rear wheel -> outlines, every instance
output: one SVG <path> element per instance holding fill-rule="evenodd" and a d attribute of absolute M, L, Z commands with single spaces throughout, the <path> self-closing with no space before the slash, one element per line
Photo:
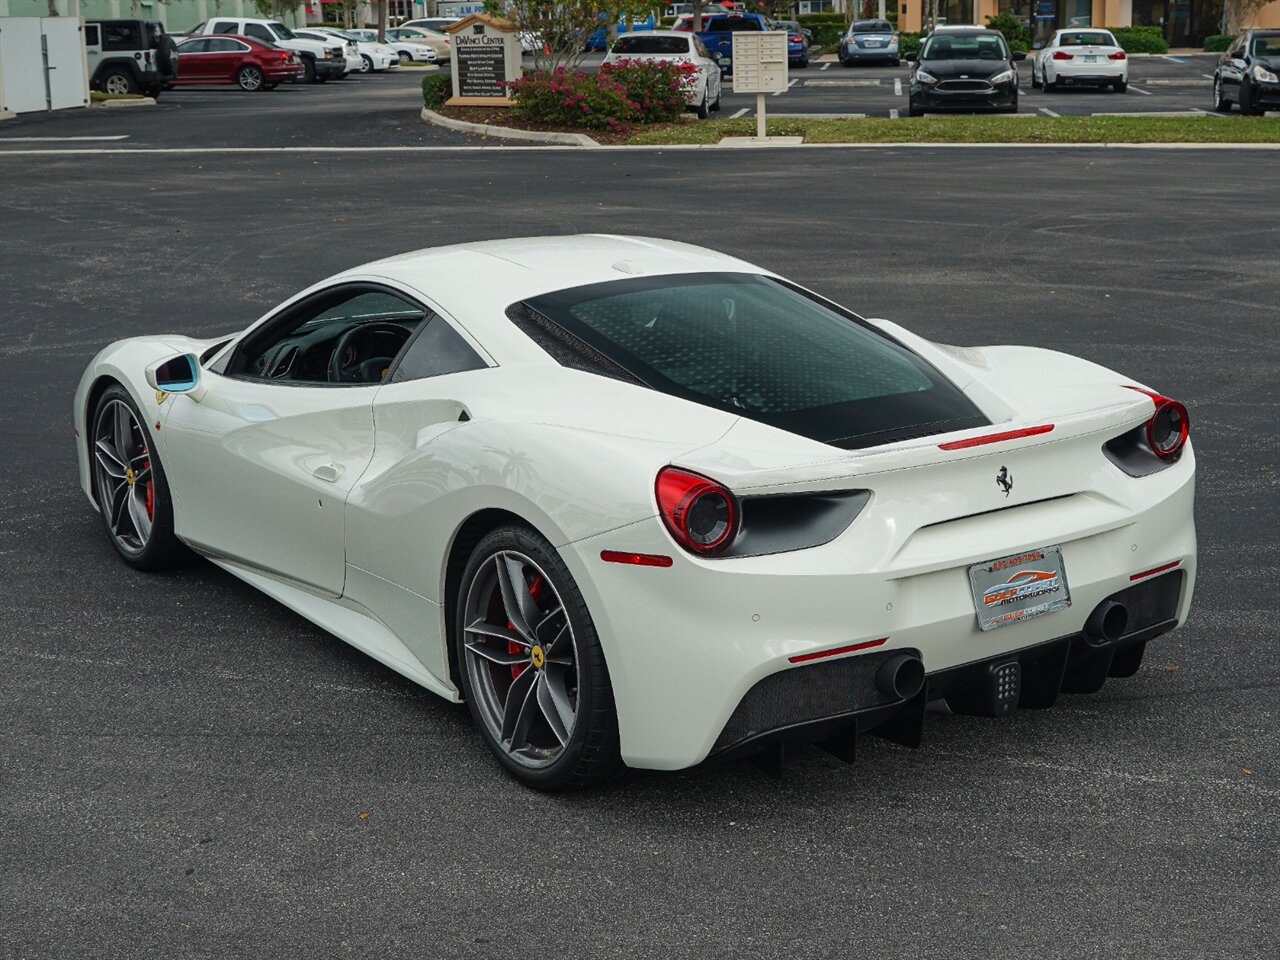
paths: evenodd
<path fill-rule="evenodd" d="M 115 95 L 134 94 L 139 90 L 137 82 L 131 73 L 121 68 L 114 68 L 106 72 L 101 81 L 102 90 L 106 93 Z"/>
<path fill-rule="evenodd" d="M 1045 92 L 1054 92 L 1057 88 L 1057 83 L 1050 80 L 1047 68 L 1043 71 L 1042 80 L 1042 87 Z"/>
<path fill-rule="evenodd" d="M 1127 81 L 1122 80 L 1112 84 L 1113 91 L 1120 94 L 1127 92 Z"/>
<path fill-rule="evenodd" d="M 703 97 L 695 109 L 695 114 L 699 119 L 703 120 L 707 119 L 709 115 L 708 94 L 706 88 L 704 87 Z"/>
<path fill-rule="evenodd" d="M 1261 115 L 1266 111 L 1254 102 L 1254 94 L 1247 78 L 1241 82 L 1239 90 L 1239 104 L 1241 113 L 1250 116 L 1257 116 Z"/>
<path fill-rule="evenodd" d="M 245 65 L 238 70 L 236 76 L 236 83 L 243 90 L 249 92 L 255 92 L 262 89 L 264 81 L 264 76 L 260 68 L 253 65 Z"/>
<path fill-rule="evenodd" d="M 1034 62 L 1031 68 L 1031 85 L 1033 89 L 1041 89 L 1042 84 L 1037 74 Z"/>
<path fill-rule="evenodd" d="M 472 716 L 497 760 L 522 783 L 541 790 L 569 790 L 602 781 L 621 767 L 616 714 L 607 668 L 595 629 L 578 586 L 552 545 L 530 528 L 510 526 L 493 531 L 478 544 L 464 570 L 456 602 L 455 640 L 460 662 L 460 682 Z"/>
<path fill-rule="evenodd" d="M 1213 93 L 1214 111 L 1222 113 L 1226 113 L 1230 112 L 1231 106 L 1231 102 L 1225 98 L 1220 75 L 1214 77 Z"/>
<path fill-rule="evenodd" d="M 304 57 L 302 61 L 304 73 L 298 82 L 306 83 L 310 84 L 316 82 L 316 72 L 314 60 L 308 57 Z"/>
<path fill-rule="evenodd" d="M 186 551 L 174 534 L 172 508 L 164 472 L 145 422 L 129 394 L 117 383 L 104 392 L 93 412 L 89 439 L 94 496 L 111 542 L 125 562 L 140 569 L 161 569 L 177 565 Z"/>

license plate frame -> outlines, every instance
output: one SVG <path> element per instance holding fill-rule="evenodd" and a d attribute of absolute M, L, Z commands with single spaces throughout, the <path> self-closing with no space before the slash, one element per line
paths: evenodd
<path fill-rule="evenodd" d="M 1072 605 L 1069 584 L 1060 545 L 1050 545 L 972 565 L 968 571 L 972 596 L 980 630 L 984 632 L 1057 612 Z"/>

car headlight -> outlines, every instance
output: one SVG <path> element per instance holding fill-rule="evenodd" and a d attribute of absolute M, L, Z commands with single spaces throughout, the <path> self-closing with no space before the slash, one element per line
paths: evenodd
<path fill-rule="evenodd" d="M 919 82 L 930 85 L 935 84 L 938 82 L 937 78 L 920 68 L 916 73 L 916 78 Z"/>
<path fill-rule="evenodd" d="M 1254 65 L 1251 72 L 1255 80 L 1266 82 L 1278 82 L 1277 74 L 1264 68 L 1260 65 Z"/>
<path fill-rule="evenodd" d="M 1010 69 L 996 74 L 989 78 L 989 83 L 996 85 L 1011 82 L 1015 76 L 1014 70 Z"/>

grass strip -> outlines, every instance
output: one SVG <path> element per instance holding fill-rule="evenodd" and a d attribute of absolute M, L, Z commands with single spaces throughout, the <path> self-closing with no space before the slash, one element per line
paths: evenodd
<path fill-rule="evenodd" d="M 1280 143 L 1280 119 L 1237 116 L 1054 116 L 1022 115 L 954 116 L 928 116 L 921 118 L 809 118 L 796 116 L 771 118 L 766 124 L 769 136 L 802 136 L 809 143 Z M 646 145 L 715 144 L 724 136 L 755 136 L 756 117 L 746 116 L 663 127 L 634 133 L 628 143 Z"/>

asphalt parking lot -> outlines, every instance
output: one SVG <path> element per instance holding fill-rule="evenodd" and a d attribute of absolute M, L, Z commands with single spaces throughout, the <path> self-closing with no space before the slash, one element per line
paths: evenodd
<path fill-rule="evenodd" d="M 1280 833 L 1280 576 L 1275 417 L 1280 398 L 1275 320 L 1280 294 L 1280 160 L 1274 152 L 1225 150 L 865 149 L 789 152 L 511 150 L 370 154 L 19 155 L 22 148 L 93 145 L 21 142 L 0 150 L 0 431 L 14 464 L 1 493 L 0 716 L 7 734 L 0 756 L 0 956 L 25 957 L 575 957 L 1254 958 L 1274 955 Z M 1152 645 L 1137 677 L 1000 721 L 935 714 L 916 752 L 873 739 L 852 769 L 815 749 L 798 754 L 780 783 L 742 762 L 671 774 L 635 772 L 588 795 L 532 795 L 501 774 L 462 708 L 440 701 L 204 562 L 167 576 L 135 574 L 118 561 L 76 483 L 69 403 L 84 363 L 108 340 L 173 330 L 202 336 L 238 329 L 305 284 L 359 262 L 423 246 L 496 236 L 620 231 L 692 240 L 762 263 L 869 315 L 893 318 L 932 338 L 961 345 L 1012 342 L 1064 350 L 1102 362 L 1188 402 L 1197 449 L 1200 580 L 1190 623 Z M 200 146 L 248 139 L 218 104 L 240 95 L 190 92 L 123 118 L 108 110 L 3 126 L 0 139 L 114 128 L 122 146 L 164 146 L 165 117 L 178 117 Z M 308 142 L 367 143 L 368 130 L 422 136 L 411 113 L 386 105 L 364 120 L 334 108 Z M 305 122 L 286 109 L 262 121 L 250 142 L 287 146 Z M 316 88 L 280 93 L 323 105 Z M 402 91 L 403 76 L 372 81 Z"/>
<path fill-rule="evenodd" d="M 144 147 L 340 146 L 344 147 L 457 145 L 477 142 L 477 138 L 429 126 L 419 119 L 421 72 L 406 71 L 364 75 L 320 85 L 284 85 L 276 90 L 249 94 L 232 87 L 183 87 L 164 93 L 155 106 L 65 112 L 49 115 L 25 115 L 0 127 L 0 150 L 43 148 Z M 1082 115 L 1116 113 L 1208 113 L 1216 55 L 1171 58 L 1135 56 L 1131 61 L 1131 82 L 1126 94 L 1084 88 L 1047 92 L 1031 89 L 1029 61 L 1020 64 L 1020 113 L 1047 115 Z M 860 65 L 849 69 L 831 60 L 789 72 L 793 85 L 787 93 L 769 97 L 766 110 L 772 114 L 861 114 L 883 117 L 905 114 L 908 67 Z M 756 96 L 733 93 L 731 79 L 726 77 L 721 117 L 755 115 Z M 597 66 L 601 55 L 592 55 L 583 64 L 589 69 Z"/>

